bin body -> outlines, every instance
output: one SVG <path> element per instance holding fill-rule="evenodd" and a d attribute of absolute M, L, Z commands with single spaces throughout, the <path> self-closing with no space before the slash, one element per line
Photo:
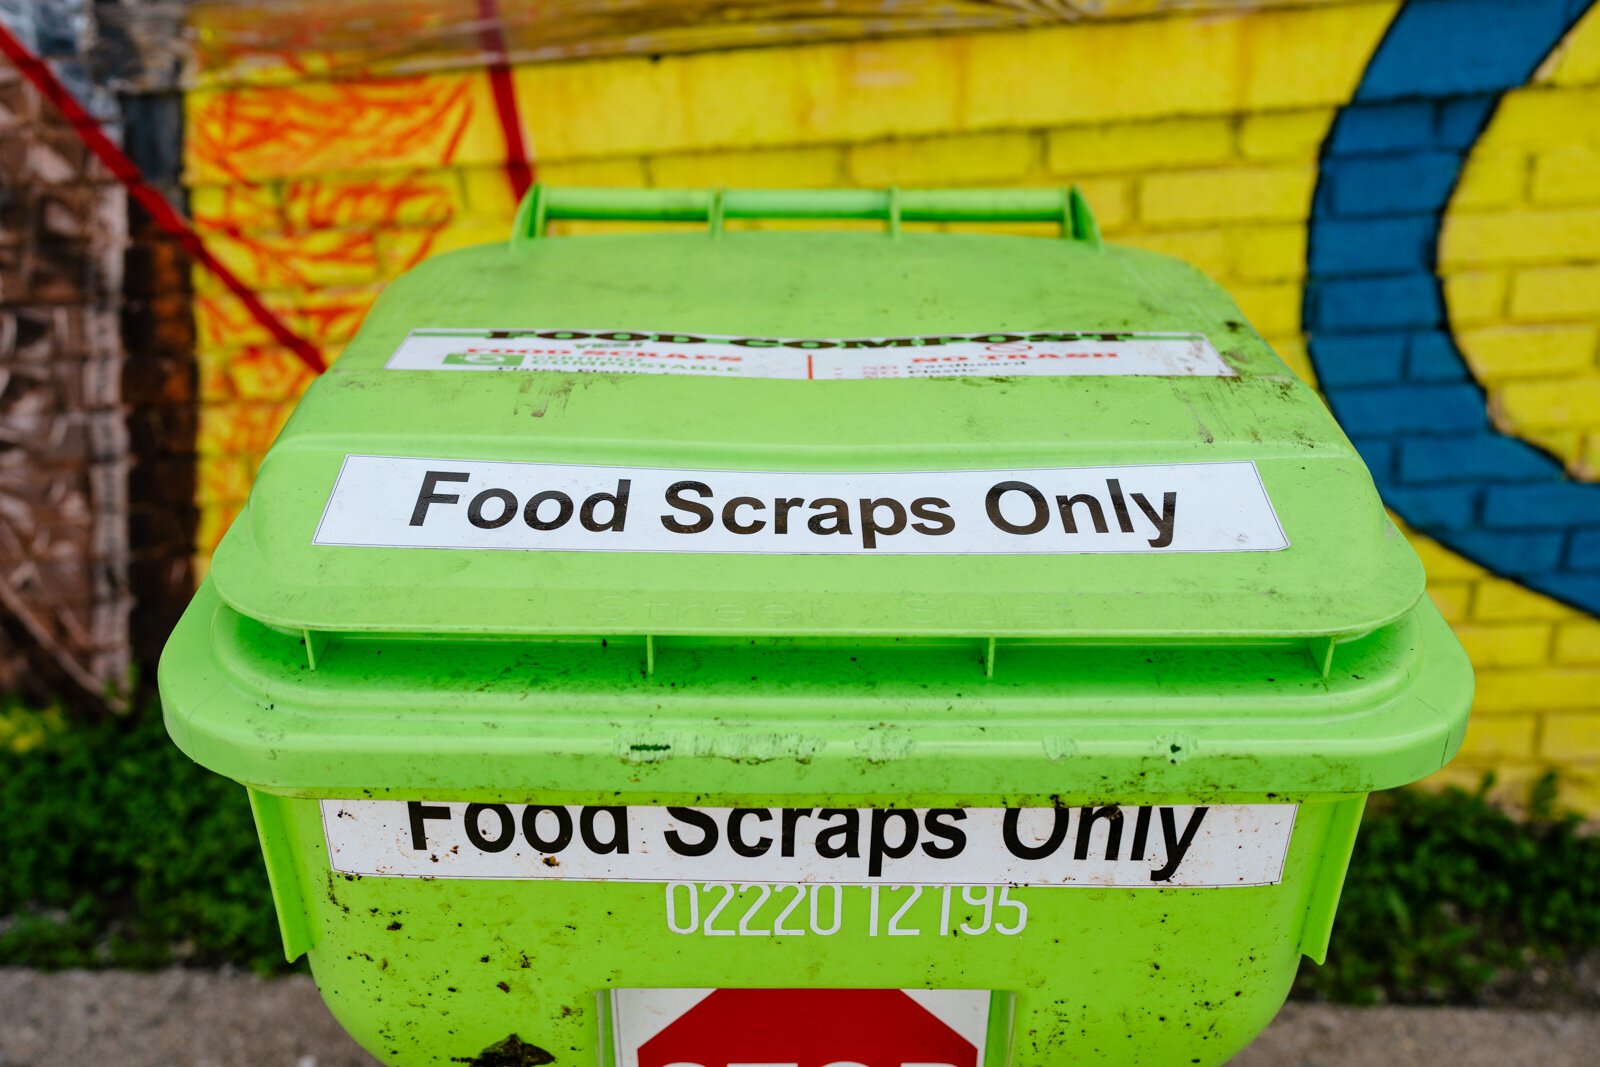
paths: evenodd
<path fill-rule="evenodd" d="M 888 1064 L 1223 1063 L 1282 1005 L 1302 954 L 1321 961 L 1366 794 L 1430 774 L 1459 746 L 1472 687 L 1465 657 L 1423 592 L 1421 565 L 1384 514 L 1361 462 L 1309 389 L 1295 380 L 1212 284 L 1166 258 L 1102 246 L 1076 199 L 1055 203 L 1067 239 L 900 232 L 913 219 L 1045 218 L 1045 200 L 973 194 L 613 198 L 603 193 L 536 191 L 510 244 L 441 256 L 391 286 L 335 369 L 314 385 L 262 468 L 255 490 L 162 660 L 168 729 L 188 754 L 249 788 L 288 955 L 307 953 L 329 1007 L 384 1063 L 598 1063 L 626 1067 L 767 1062 Z M 563 214 L 708 219 L 708 233 L 547 238 L 542 227 Z M 738 216 L 883 212 L 886 233 L 732 233 Z"/>

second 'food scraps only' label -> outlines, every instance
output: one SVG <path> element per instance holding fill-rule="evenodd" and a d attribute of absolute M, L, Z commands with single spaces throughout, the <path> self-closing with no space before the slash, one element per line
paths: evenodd
<path fill-rule="evenodd" d="M 1100 331 L 1010 331 L 867 337 L 742 336 L 667 331 L 539 329 L 509 330 L 418 329 L 411 331 L 384 365 L 390 370 L 601 373 L 665 375 L 703 379 L 769 379 L 818 381 L 968 377 L 1196 376 L 1233 377 L 1235 373 L 1203 334 Z"/>
<path fill-rule="evenodd" d="M 915 886 L 980 886 L 1217 887 L 1276 884 L 1280 882 L 1297 809 L 1293 804 L 1119 806 L 1019 808 L 755 808 L 545 805 L 510 803 L 326 800 L 320 804 L 332 869 L 365 876 L 486 879 Z"/>
<path fill-rule="evenodd" d="M 343 463 L 313 541 L 319 545 L 453 549 L 791 554 L 1049 554 L 1159 552 L 1267 552 L 1289 545 L 1254 464 L 1248 461 L 1078 468 L 848 473 L 696 470 L 349 455 Z"/>

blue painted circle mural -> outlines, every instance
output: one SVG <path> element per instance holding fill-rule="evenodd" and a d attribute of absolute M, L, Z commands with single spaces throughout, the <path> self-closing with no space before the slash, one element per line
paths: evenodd
<path fill-rule="evenodd" d="M 1324 143 L 1309 227 L 1308 276 L 1303 312 L 1310 356 L 1325 398 L 1365 459 L 1387 504 L 1410 526 L 1496 573 L 1589 613 L 1600 613 L 1600 485 L 1573 481 L 1558 458 L 1494 427 L 1484 396 L 1453 335 L 1437 267 L 1440 230 L 1466 160 L 1506 92 L 1523 85 L 1596 0 L 1411 0 L 1400 10 Z"/>

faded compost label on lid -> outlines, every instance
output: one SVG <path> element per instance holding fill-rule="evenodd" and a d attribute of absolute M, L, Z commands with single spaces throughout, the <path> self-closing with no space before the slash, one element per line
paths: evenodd
<path fill-rule="evenodd" d="M 871 337 L 743 336 L 661 331 L 536 329 L 512 330 L 415 329 L 408 334 L 385 364 L 387 370 L 585 372 L 668 375 L 706 378 L 808 380 L 815 381 L 965 377 L 1192 376 L 1233 377 L 1235 373 L 1203 334 L 1101 331 L 1011 331 Z"/>
<path fill-rule="evenodd" d="M 1102 467 L 948 471 L 806 472 L 700 470 L 348 455 L 339 473 L 312 541 L 316 545 L 446 549 L 721 553 L 728 554 L 868 554 L 913 555 L 1225 552 L 1271 552 L 1289 545 L 1254 463 L 1245 461 Z"/>

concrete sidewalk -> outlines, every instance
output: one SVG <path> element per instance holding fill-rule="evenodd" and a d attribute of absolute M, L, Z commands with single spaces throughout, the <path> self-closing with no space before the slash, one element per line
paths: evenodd
<path fill-rule="evenodd" d="M 69 972 L 54 974 L 0 968 L 0 1067 L 373 1067 L 375 1062 L 349 1040 L 329 1015 L 308 979 L 264 980 L 248 975 L 185 971 L 133 974 L 121 972 Z M 1292 1004 L 1256 1044 L 1234 1061 L 1234 1067 L 1560 1067 L 1592 1067 L 1600 1056 L 1600 1013 L 1569 1014 L 1497 1010 L 1389 1008 L 1358 1009 Z"/>

